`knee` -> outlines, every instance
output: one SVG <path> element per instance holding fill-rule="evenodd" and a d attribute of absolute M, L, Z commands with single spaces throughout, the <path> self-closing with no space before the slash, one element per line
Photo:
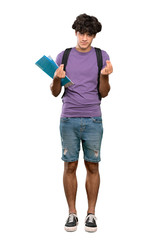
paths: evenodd
<path fill-rule="evenodd" d="M 76 172 L 78 161 L 74 162 L 65 162 L 64 165 L 64 172 L 68 174 L 74 174 Z"/>
<path fill-rule="evenodd" d="M 97 174 L 99 172 L 98 163 L 94 163 L 88 162 L 85 161 L 85 165 L 88 173 L 93 174 Z"/>

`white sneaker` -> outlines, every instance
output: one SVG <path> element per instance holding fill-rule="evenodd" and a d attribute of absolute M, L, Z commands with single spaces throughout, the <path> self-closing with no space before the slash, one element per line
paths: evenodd
<path fill-rule="evenodd" d="M 75 214 L 71 214 L 73 213 L 69 214 L 69 216 L 66 222 L 65 226 L 65 230 L 68 232 L 73 232 L 77 230 L 78 220 L 77 215 Z"/>
<path fill-rule="evenodd" d="M 96 221 L 97 219 L 94 214 L 91 214 L 89 213 L 86 218 L 85 221 L 85 231 L 90 232 L 96 232 L 97 230 L 97 226 Z"/>

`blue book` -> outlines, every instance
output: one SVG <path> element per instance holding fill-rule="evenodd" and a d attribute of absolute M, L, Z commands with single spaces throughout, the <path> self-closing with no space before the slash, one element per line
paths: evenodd
<path fill-rule="evenodd" d="M 44 54 L 44 56 L 38 60 L 35 64 L 40 68 L 53 79 L 54 74 L 56 70 L 58 67 L 58 66 L 50 56 L 48 57 L 47 58 Z M 66 75 L 65 78 L 61 79 L 61 86 L 63 86 L 67 87 L 74 84 Z"/>

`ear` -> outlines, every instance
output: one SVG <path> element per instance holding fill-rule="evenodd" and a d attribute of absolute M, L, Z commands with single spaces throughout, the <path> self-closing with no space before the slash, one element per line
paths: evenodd
<path fill-rule="evenodd" d="M 75 36 L 77 36 L 77 31 L 75 31 Z"/>

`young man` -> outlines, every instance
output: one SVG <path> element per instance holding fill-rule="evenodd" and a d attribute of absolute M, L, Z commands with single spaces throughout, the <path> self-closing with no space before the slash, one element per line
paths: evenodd
<path fill-rule="evenodd" d="M 109 80 L 109 74 L 111 74 L 113 70 L 108 54 L 102 50 L 103 66 L 100 75 L 100 81 L 97 89 L 98 77 L 98 72 L 97 59 L 95 49 L 91 45 L 93 40 L 98 32 L 100 32 L 102 27 L 100 22 L 95 17 L 84 14 L 80 14 L 76 19 L 72 26 L 75 31 L 75 34 L 77 38 L 77 43 L 76 47 L 72 48 L 67 61 L 66 71 L 64 71 L 64 65 L 61 64 L 64 51 L 57 56 L 56 62 L 59 67 L 55 73 L 51 87 L 52 94 L 56 97 L 61 93 L 61 79 L 67 75 L 75 84 L 67 88 L 63 97 L 63 104 L 60 122 L 60 129 L 62 144 L 62 160 L 64 160 L 64 173 L 63 180 L 65 193 L 69 209 L 69 216 L 64 227 L 66 231 L 76 231 L 78 222 L 76 206 L 76 200 L 77 184 L 76 171 L 78 162 L 80 147 L 80 141 L 82 144 L 85 164 L 87 172 L 86 181 L 86 189 L 88 201 L 88 207 L 87 216 L 85 222 L 85 230 L 91 232 L 95 232 L 97 228 L 95 213 L 95 209 L 100 182 L 100 178 L 98 166 L 100 159 L 100 150 L 103 130 L 100 105 L 101 101 L 99 95 L 103 98 L 107 96 L 110 89 Z"/>

